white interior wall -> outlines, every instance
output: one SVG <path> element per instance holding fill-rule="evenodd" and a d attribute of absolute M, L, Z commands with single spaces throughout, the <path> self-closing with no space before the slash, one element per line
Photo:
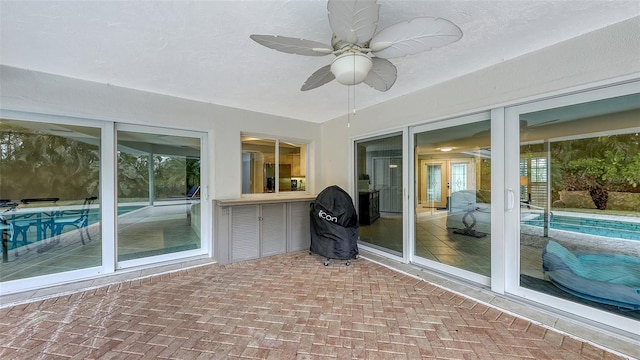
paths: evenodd
<path fill-rule="evenodd" d="M 327 139 L 319 150 L 322 154 L 320 169 L 321 174 L 319 188 L 335 184 L 348 189 L 352 180 L 349 165 L 352 150 L 349 146 L 350 138 L 435 120 L 485 110 L 498 105 L 514 103 L 608 80 L 629 76 L 640 76 L 640 16 L 611 26 L 502 63 L 396 99 L 367 108 L 357 110 L 357 114 L 352 117 L 348 128 L 346 116 L 322 123 L 323 138 Z M 396 86 L 401 86 L 402 73 L 399 69 L 399 77 Z"/>
<path fill-rule="evenodd" d="M 214 179 L 210 189 L 210 197 L 216 199 L 227 199 L 241 197 L 241 155 L 240 132 L 247 132 L 308 140 L 316 147 L 320 144 L 320 124 L 184 99 L 38 72 L 0 65 L 0 82 L 2 86 L 0 96 L 0 109 L 91 119 L 112 121 L 209 132 L 209 157 L 214 160 L 210 168 L 210 179 Z M 319 152 L 311 152 L 316 156 L 310 160 L 310 166 L 307 176 L 315 182 L 313 175 L 318 173 L 314 167 L 318 163 Z"/>

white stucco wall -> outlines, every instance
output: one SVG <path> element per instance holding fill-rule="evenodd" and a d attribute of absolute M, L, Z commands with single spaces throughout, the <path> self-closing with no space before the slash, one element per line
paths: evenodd
<path fill-rule="evenodd" d="M 225 199 L 241 197 L 241 155 L 240 132 L 247 132 L 312 141 L 312 147 L 320 144 L 320 124 L 184 99 L 38 72 L 0 65 L 0 108 L 7 110 L 129 123 L 209 132 L 209 155 L 212 160 L 209 175 L 212 180 L 209 197 L 215 199 Z M 318 152 L 312 152 L 316 156 L 311 159 L 308 176 L 314 181 L 315 167 L 318 162 Z"/>
<path fill-rule="evenodd" d="M 350 182 L 349 160 L 352 151 L 349 147 L 350 138 L 444 118 L 486 110 L 497 105 L 514 104 L 522 101 L 604 81 L 629 76 L 640 76 L 640 16 L 503 63 L 452 80 L 375 106 L 358 110 L 356 115 L 352 117 L 348 129 L 346 116 L 322 123 L 322 131 L 325 141 L 321 147 L 320 188 L 334 183 L 348 190 Z M 402 86 L 400 79 L 395 86 Z"/>

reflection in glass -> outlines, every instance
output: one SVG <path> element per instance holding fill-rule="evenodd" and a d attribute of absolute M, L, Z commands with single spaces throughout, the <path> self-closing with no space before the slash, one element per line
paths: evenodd
<path fill-rule="evenodd" d="M 279 141 L 279 175 L 279 191 L 301 191 L 305 190 L 306 184 L 306 146 L 289 142 Z"/>
<path fill-rule="evenodd" d="M 402 134 L 388 137 L 356 142 L 356 172 L 358 188 L 357 206 L 360 225 L 359 234 L 359 240 L 369 246 L 400 256 L 403 252 L 403 244 L 402 169 Z"/>
<path fill-rule="evenodd" d="M 491 231 L 490 210 L 491 206 L 490 197 L 491 183 L 490 120 L 428 131 L 415 134 L 415 195 L 415 256 L 459 268 L 486 276 L 490 276 Z"/>
<path fill-rule="evenodd" d="M 268 193 L 276 191 L 276 141 L 245 136 L 242 136 L 242 194 Z"/>
<path fill-rule="evenodd" d="M 117 248 L 117 261 L 123 261 L 201 248 L 200 235 L 201 224 L 200 211 L 200 155 L 201 147 L 200 138 L 163 135 L 126 131 L 118 131 L 117 152 L 118 175 L 117 184 L 118 191 Z"/>
<path fill-rule="evenodd" d="M 620 310 L 633 308 L 633 302 L 640 309 L 640 294 L 623 301 L 616 295 L 627 286 L 631 289 L 640 288 L 640 115 L 640 95 L 625 96 L 520 115 L 520 218 L 520 284 L 524 287 L 637 319 L 637 312 Z"/>
<path fill-rule="evenodd" d="M 427 174 L 427 184 L 428 188 L 426 193 L 428 201 L 435 202 L 442 202 L 442 166 L 439 164 L 436 165 L 428 164 L 426 168 Z"/>
<path fill-rule="evenodd" d="M 307 190 L 307 145 L 287 141 L 273 140 L 248 136 L 242 136 L 242 194 L 273 193 L 279 192 L 302 191 Z"/>
<path fill-rule="evenodd" d="M 1 249 L 3 259 L 0 265 L 0 281 L 7 281 L 86 268 L 100 266 L 102 258 L 99 193 L 100 147 L 101 131 L 97 128 L 0 119 L 0 228 L 4 240 Z"/>

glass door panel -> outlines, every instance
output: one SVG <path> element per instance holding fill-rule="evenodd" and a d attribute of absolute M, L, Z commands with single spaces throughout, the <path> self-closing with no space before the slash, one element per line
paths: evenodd
<path fill-rule="evenodd" d="M 519 285 L 523 288 L 539 292 L 627 318 L 638 320 L 638 311 L 629 311 L 640 308 L 640 296 L 625 299 L 618 291 L 631 290 L 640 286 L 640 205 L 640 93 L 519 114 L 520 138 L 519 170 L 520 200 Z"/>
<path fill-rule="evenodd" d="M 117 186 L 118 190 L 117 245 L 117 258 L 119 262 L 197 249 L 201 248 L 200 170 L 201 142 L 199 137 L 194 137 L 119 130 L 117 134 L 117 159 L 118 169 Z"/>
<path fill-rule="evenodd" d="M 415 181 L 415 190 L 414 259 L 436 267 L 441 264 L 488 277 L 491 275 L 491 201 L 490 194 L 491 161 L 490 120 L 485 120 L 444 128 L 422 131 L 418 130 L 414 133 Z"/>
<path fill-rule="evenodd" d="M 359 240 L 365 245 L 399 256 L 403 255 L 403 203 L 402 199 L 403 189 L 402 134 L 356 142 L 356 170 L 358 195 L 355 200 L 357 205 L 360 227 L 359 232 L 360 236 Z"/>
<path fill-rule="evenodd" d="M 1 249 L 0 278 L 2 282 L 101 266 L 102 262 L 102 247 L 99 192 L 100 186 L 100 166 L 101 128 L 0 119 L 0 229 L 3 239 Z"/>

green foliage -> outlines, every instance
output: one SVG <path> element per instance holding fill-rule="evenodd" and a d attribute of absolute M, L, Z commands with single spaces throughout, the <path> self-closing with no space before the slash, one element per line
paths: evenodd
<path fill-rule="evenodd" d="M 58 197 L 62 200 L 75 200 L 99 195 L 100 185 L 100 148 L 91 141 L 79 141 L 69 138 L 31 130 L 3 121 L 0 125 L 0 198 L 16 200 L 24 198 L 49 197 Z M 156 198 L 185 194 L 191 186 L 200 184 L 200 160 L 187 158 L 180 156 L 149 156 L 145 154 L 132 154 L 119 151 L 117 157 L 118 197 L 123 198 L 149 198 L 149 160 L 153 160 Z"/>
<path fill-rule="evenodd" d="M 640 138 L 638 134 L 629 134 L 615 135 L 558 142 L 552 145 L 553 168 L 558 172 L 552 175 L 555 181 L 559 175 L 559 180 L 553 182 L 555 190 L 588 190 L 599 188 L 609 191 L 634 192 L 640 192 Z"/>
<path fill-rule="evenodd" d="M 42 197 L 58 197 L 62 199 L 79 199 L 97 194 L 98 188 L 99 164 L 99 150 L 97 146 L 61 137 L 39 132 L 34 133 L 16 126 L 3 122 L 0 126 L 0 171 L 1 175 L 0 188 L 0 198 L 14 199 Z"/>

